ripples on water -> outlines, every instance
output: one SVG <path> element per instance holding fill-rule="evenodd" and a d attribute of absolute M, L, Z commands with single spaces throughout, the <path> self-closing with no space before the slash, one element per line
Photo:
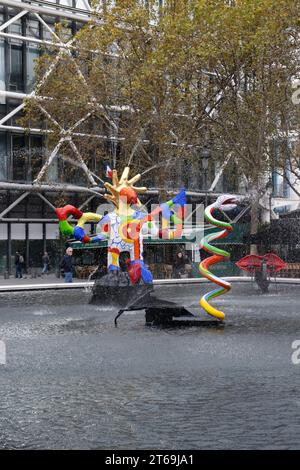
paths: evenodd
<path fill-rule="evenodd" d="M 7 366 L 0 366 L 0 448 L 100 448 L 131 449 L 156 448 L 160 449 L 235 448 L 299 448 L 300 425 L 300 367 L 291 364 L 291 342 L 300 337 L 299 287 L 280 287 L 278 292 L 272 291 L 270 296 L 260 295 L 249 285 L 234 285 L 233 292 L 215 302 L 227 312 L 225 328 L 165 328 L 145 327 L 142 311 L 121 316 L 118 328 L 113 326 L 114 310 L 89 305 L 87 292 L 79 291 L 65 293 L 53 292 L 0 294 L 0 338 L 7 342 Z M 181 291 L 176 287 L 177 297 L 195 305 L 204 286 L 184 286 Z M 174 288 L 159 288 L 158 295 L 174 300 Z"/>

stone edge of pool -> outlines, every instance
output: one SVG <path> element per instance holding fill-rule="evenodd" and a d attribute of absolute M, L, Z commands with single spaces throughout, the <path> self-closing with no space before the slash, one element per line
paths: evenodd
<path fill-rule="evenodd" d="M 72 289 L 77 289 L 81 288 L 92 287 L 94 283 L 93 281 L 87 281 L 83 282 L 75 282 L 70 284 L 61 282 L 61 283 L 25 284 L 21 285 L 19 284 L 15 284 L 0 286 L 0 292 L 32 291 L 41 290 L 49 290 Z M 203 278 L 188 278 L 179 280 L 175 279 L 168 279 L 154 280 L 154 285 L 166 285 L 189 284 L 209 283 L 210 282 Z M 277 282 L 279 284 L 296 284 L 300 285 L 300 278 L 277 278 L 275 281 L 275 278 L 271 278 L 271 282 L 273 283 Z M 235 277 L 224 277 L 227 281 L 232 282 L 253 282 L 253 279 L 250 277 L 233 276 Z"/>

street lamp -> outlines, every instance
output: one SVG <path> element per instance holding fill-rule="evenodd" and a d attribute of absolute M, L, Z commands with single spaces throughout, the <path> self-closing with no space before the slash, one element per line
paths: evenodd
<path fill-rule="evenodd" d="M 269 195 L 271 193 L 272 195 L 273 189 L 273 182 L 271 176 L 266 184 L 265 188 Z"/>
<path fill-rule="evenodd" d="M 269 197 L 269 207 L 270 223 L 271 225 L 271 214 L 272 210 L 271 206 L 271 202 L 273 191 L 273 182 L 271 176 L 266 184 L 265 189 L 266 189 L 266 193 Z"/>
<path fill-rule="evenodd" d="M 211 152 L 210 148 L 206 147 L 204 147 L 201 152 L 202 167 L 204 175 L 204 180 L 205 200 L 205 207 L 207 207 L 207 193 L 208 189 L 207 180 L 208 169 L 209 159 L 211 156 Z"/>

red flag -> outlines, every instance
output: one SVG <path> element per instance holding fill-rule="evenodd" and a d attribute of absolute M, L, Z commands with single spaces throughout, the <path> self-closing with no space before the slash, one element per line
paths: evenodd
<path fill-rule="evenodd" d="M 112 179 L 113 172 L 111 168 L 110 169 L 109 165 L 106 165 L 106 177 Z"/>

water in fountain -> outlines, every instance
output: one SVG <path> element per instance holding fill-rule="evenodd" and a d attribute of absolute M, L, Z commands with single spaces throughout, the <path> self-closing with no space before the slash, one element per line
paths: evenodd
<path fill-rule="evenodd" d="M 129 312 L 124 314 L 118 328 L 114 327 L 113 320 L 116 310 L 88 304 L 89 295 L 82 290 L 18 293 L 0 294 L 0 338 L 6 342 L 7 364 L 1 366 L 0 409 L 0 448 L 97 448 L 132 449 L 141 448 L 176 449 L 261 448 L 298 449 L 300 367 L 292 363 L 292 343 L 297 339 L 300 328 L 299 303 L 299 285 L 279 285 L 277 294 L 273 284 L 268 295 L 259 294 L 258 289 L 249 283 L 235 283 L 230 295 L 221 298 L 216 302 L 227 312 L 225 325 L 212 328 L 174 328 L 146 327 L 143 312 Z M 207 290 L 208 285 L 179 285 L 173 286 L 155 286 L 155 293 L 158 298 L 184 303 L 189 308 L 198 308 L 199 297 Z"/>

